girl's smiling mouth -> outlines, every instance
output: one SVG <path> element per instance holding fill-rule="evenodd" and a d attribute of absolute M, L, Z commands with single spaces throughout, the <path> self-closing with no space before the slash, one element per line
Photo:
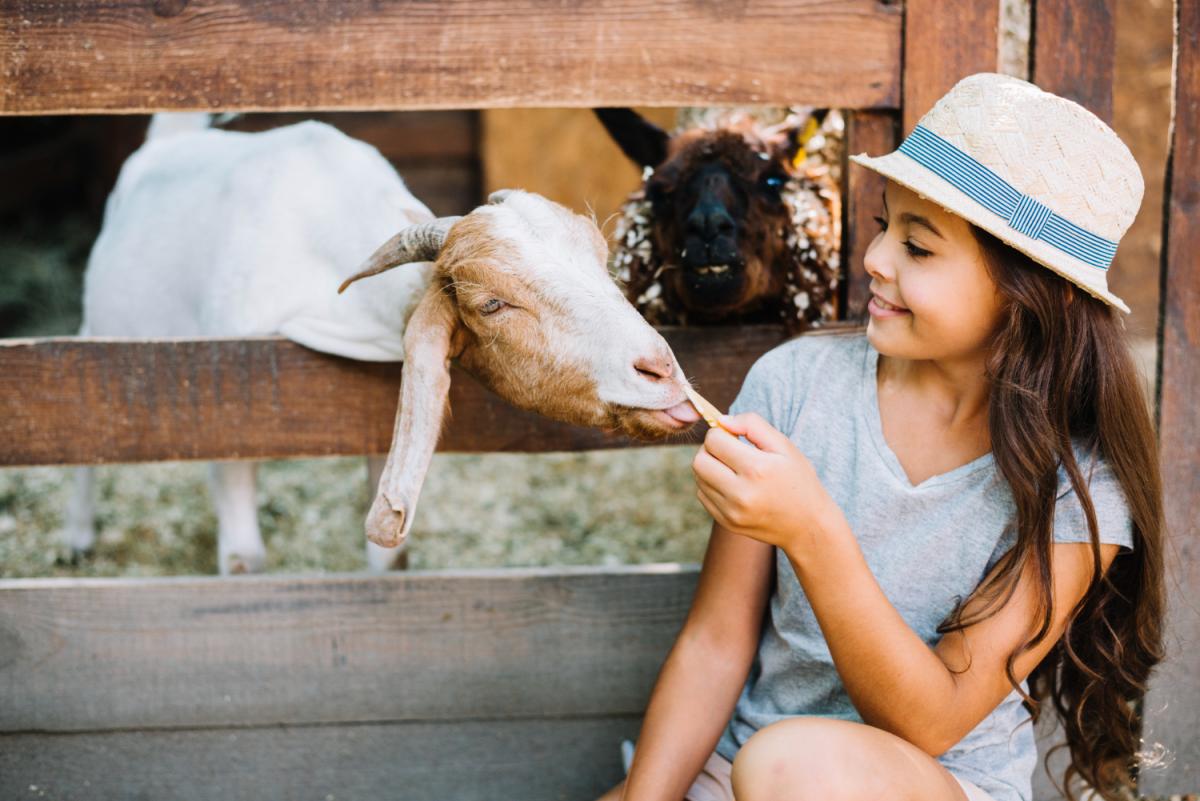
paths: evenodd
<path fill-rule="evenodd" d="M 910 313 L 909 309 L 888 303 L 873 292 L 867 306 L 868 310 L 872 316 L 881 317 L 892 317 Z"/>

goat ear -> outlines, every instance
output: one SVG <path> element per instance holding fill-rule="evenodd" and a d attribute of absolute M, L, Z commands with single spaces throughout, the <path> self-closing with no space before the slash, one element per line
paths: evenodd
<path fill-rule="evenodd" d="M 346 279 L 338 288 L 339 295 L 351 284 L 363 278 L 379 274 L 402 264 L 436 260 L 450 229 L 461 217 L 441 217 L 433 221 L 411 226 L 401 231 L 378 248 L 364 263 L 356 274 Z"/>
<path fill-rule="evenodd" d="M 656 167 L 666 159 L 669 137 L 667 133 L 631 109 L 627 108 L 602 108 L 593 110 L 609 134 L 629 159 L 642 167 Z"/>
<path fill-rule="evenodd" d="M 438 440 L 446 412 L 450 382 L 450 360 L 459 356 L 464 344 L 463 330 L 453 303 L 439 281 L 429 287 L 409 319 L 404 334 L 405 356 L 402 369 L 402 383 L 392 441 L 376 494 L 365 523 L 367 538 L 379 545 L 391 548 L 400 545 L 407 536 L 427 470 Z"/>

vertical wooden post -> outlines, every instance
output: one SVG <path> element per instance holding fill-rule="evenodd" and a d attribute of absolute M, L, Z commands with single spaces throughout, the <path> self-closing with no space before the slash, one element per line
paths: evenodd
<path fill-rule="evenodd" d="M 1158 429 L 1162 463 L 1168 543 L 1166 548 L 1168 607 L 1167 660 L 1156 672 L 1144 702 L 1146 744 L 1160 743 L 1168 749 L 1169 763 L 1162 769 L 1144 769 L 1138 782 L 1142 795 L 1169 795 L 1200 792 L 1200 605 L 1196 591 L 1200 584 L 1200 423 L 1195 410 L 1200 381 L 1200 271 L 1196 255 L 1200 247 L 1200 176 L 1195 168 L 1200 161 L 1200 80 L 1200 1 L 1175 0 L 1176 25 L 1172 125 L 1165 186 L 1159 329 L 1158 402 Z"/>
<path fill-rule="evenodd" d="M 1031 73 L 1034 82 L 1041 88 L 1077 102 L 1107 122 L 1111 122 L 1113 106 L 1113 78 L 1115 59 L 1115 0 L 1042 0 L 1036 3 L 1032 16 L 1031 49 Z"/>
<path fill-rule="evenodd" d="M 934 103 L 961 79 L 976 72 L 996 72 L 999 68 L 999 0 L 961 0 L 952 4 L 930 0 L 908 0 L 905 6 L 902 134 L 907 135 Z"/>
<path fill-rule="evenodd" d="M 865 271 L 863 261 L 866 249 L 878 230 L 873 218 L 882 212 L 880 199 L 886 180 L 881 174 L 852 163 L 847 158 L 843 169 L 845 192 L 848 202 L 843 204 L 844 222 L 844 272 L 847 277 L 842 293 L 842 319 L 853 320 L 860 318 L 866 310 L 870 277 Z M 898 143 L 896 137 L 896 115 L 892 112 L 857 111 L 847 115 L 845 154 L 867 153 L 872 156 L 882 155 L 895 149 Z"/>

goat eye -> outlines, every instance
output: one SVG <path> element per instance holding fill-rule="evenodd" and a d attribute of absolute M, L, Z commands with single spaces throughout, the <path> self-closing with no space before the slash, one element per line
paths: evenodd
<path fill-rule="evenodd" d="M 509 304 L 497 298 L 491 298 L 478 309 L 480 314 L 485 316 L 493 314 Z"/>

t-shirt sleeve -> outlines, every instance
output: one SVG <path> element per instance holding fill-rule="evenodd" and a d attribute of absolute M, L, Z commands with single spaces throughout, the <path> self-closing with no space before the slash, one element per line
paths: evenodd
<path fill-rule="evenodd" d="M 1092 471 L 1088 491 L 1095 511 L 1100 542 L 1120 545 L 1130 551 L 1133 547 L 1132 520 L 1123 490 L 1115 473 L 1102 457 Z M 1054 527 L 1054 540 L 1058 542 L 1091 542 L 1083 507 L 1071 484 L 1064 468 L 1059 467 L 1059 494 L 1056 501 Z M 1084 482 L 1088 482 L 1090 464 L 1081 460 L 1079 466 Z"/>

